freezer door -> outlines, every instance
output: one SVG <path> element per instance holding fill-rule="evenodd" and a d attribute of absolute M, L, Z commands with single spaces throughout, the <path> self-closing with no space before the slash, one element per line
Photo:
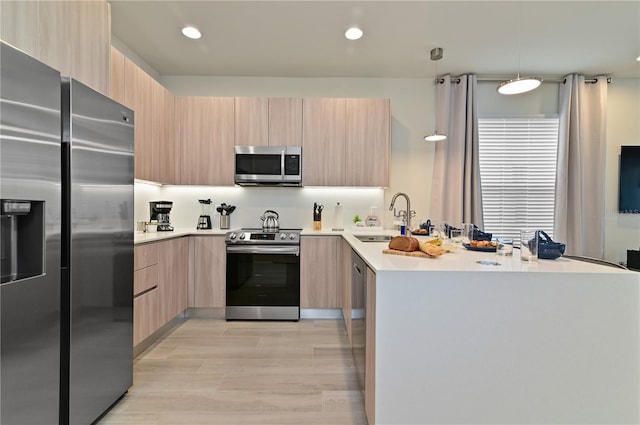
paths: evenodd
<path fill-rule="evenodd" d="M 134 204 L 133 177 L 134 156 L 133 147 L 134 127 L 132 111 L 74 80 L 63 79 L 63 144 L 70 163 L 68 180 L 66 185 L 70 198 L 66 198 L 70 236 L 70 301 L 69 404 L 69 424 L 88 424 L 93 422 L 132 386 L 133 366 L 133 259 Z"/>
<path fill-rule="evenodd" d="M 0 41 L 0 201 L 2 229 L 0 235 L 1 240 L 0 329 L 0 424 L 58 424 L 60 373 L 60 261 L 61 223 L 60 76 L 58 72 Z"/>

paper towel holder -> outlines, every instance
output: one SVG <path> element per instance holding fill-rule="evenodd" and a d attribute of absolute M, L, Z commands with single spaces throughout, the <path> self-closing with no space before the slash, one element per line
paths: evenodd
<path fill-rule="evenodd" d="M 334 215 L 333 222 L 334 220 L 334 225 L 331 230 L 334 231 L 344 231 L 343 220 L 343 208 L 339 201 L 334 208 Z"/>

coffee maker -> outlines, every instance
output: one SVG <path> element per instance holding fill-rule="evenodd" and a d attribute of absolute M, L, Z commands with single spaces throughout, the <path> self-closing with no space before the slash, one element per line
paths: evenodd
<path fill-rule="evenodd" d="M 173 231 L 175 227 L 172 227 L 170 223 L 169 212 L 171 211 L 173 202 L 171 201 L 153 201 L 149 203 L 150 205 L 150 220 L 152 221 L 157 220 L 157 231 Z"/>
<path fill-rule="evenodd" d="M 211 216 L 207 213 L 211 212 L 209 210 L 212 200 L 210 199 L 199 199 L 199 203 L 201 204 L 201 214 L 198 219 L 197 230 L 205 229 L 212 229 Z"/>

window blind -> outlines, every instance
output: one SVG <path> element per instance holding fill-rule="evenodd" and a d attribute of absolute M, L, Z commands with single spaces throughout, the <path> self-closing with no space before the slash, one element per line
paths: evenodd
<path fill-rule="evenodd" d="M 520 228 L 528 228 L 543 230 L 553 237 L 555 183 L 557 156 L 558 126 L 558 117 L 538 117 L 510 118 L 479 118 L 479 154 L 484 222 L 484 231 L 519 241 Z"/>

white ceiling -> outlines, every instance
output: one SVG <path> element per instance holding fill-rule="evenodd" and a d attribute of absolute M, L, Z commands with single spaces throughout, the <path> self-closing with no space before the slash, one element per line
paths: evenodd
<path fill-rule="evenodd" d="M 516 73 L 555 77 L 575 72 L 591 75 L 605 74 L 620 77 L 640 77 L 640 62 L 635 60 L 640 54 L 640 0 L 613 1 L 238 1 L 142 1 L 111 0 L 112 34 L 162 75 L 262 76 L 283 77 L 367 77 L 416 78 L 433 77 L 436 72 L 435 62 L 429 60 L 429 51 L 436 46 L 444 48 L 444 58 L 437 63 L 437 74 L 472 72 L 482 76 L 508 76 Z M 187 40 L 180 32 L 184 25 L 195 25 L 204 34 L 200 40 Z M 349 25 L 356 25 L 364 30 L 364 38 L 350 42 L 342 36 Z"/>

